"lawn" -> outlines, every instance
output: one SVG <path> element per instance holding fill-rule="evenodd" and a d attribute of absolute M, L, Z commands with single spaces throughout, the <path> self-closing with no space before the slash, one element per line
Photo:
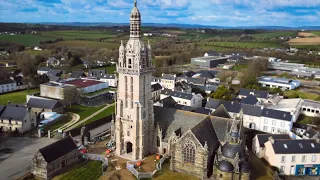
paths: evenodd
<path fill-rule="evenodd" d="M 264 48 L 271 47 L 275 48 L 277 47 L 281 47 L 281 45 L 274 42 L 203 42 L 201 43 L 197 43 L 200 47 L 207 46 L 230 48 L 246 48 L 250 49 L 255 48 Z"/>
<path fill-rule="evenodd" d="M 40 41 L 51 40 L 56 39 L 51 37 L 46 37 L 39 35 L 22 34 L 18 35 L 13 35 L 3 34 L 5 35 L 0 35 L 0 41 L 4 41 L 21 44 L 28 47 L 34 46 L 39 44 Z"/>
<path fill-rule="evenodd" d="M 249 66 L 246 64 L 238 64 L 240 65 L 233 66 L 231 70 L 240 71 L 247 68 Z"/>
<path fill-rule="evenodd" d="M 47 132 L 48 130 L 52 131 L 57 129 L 64 125 L 72 120 L 72 116 L 71 114 L 67 114 L 65 115 L 64 115 L 61 117 L 56 121 L 54 123 L 44 127 L 44 131 Z"/>
<path fill-rule="evenodd" d="M 256 34 L 252 34 L 253 37 L 260 38 L 271 38 L 286 37 L 293 37 L 297 36 L 297 31 L 276 31 L 274 32 L 269 32 Z"/>
<path fill-rule="evenodd" d="M 120 44 L 104 42 L 93 41 L 83 40 L 69 40 L 65 41 L 61 41 L 54 43 L 54 45 L 59 46 L 68 46 L 79 47 L 79 46 L 83 47 L 96 48 L 111 48 L 109 49 L 115 48 L 119 48 Z"/>
<path fill-rule="evenodd" d="M 29 54 L 32 55 L 39 55 L 50 54 L 50 50 L 46 50 L 38 51 L 30 49 L 26 50 L 24 52 Z"/>
<path fill-rule="evenodd" d="M 299 98 L 306 99 L 315 100 L 319 101 L 319 95 L 311 93 L 305 92 L 298 90 L 289 90 L 291 91 L 286 91 L 285 90 L 284 95 L 290 98 Z"/>
<path fill-rule="evenodd" d="M 53 180 L 95 180 L 99 179 L 102 174 L 101 169 L 101 164 L 103 164 L 99 161 L 89 161 L 85 164 L 76 166 L 65 173 L 60 175 L 53 178 Z"/>
<path fill-rule="evenodd" d="M 115 113 L 115 105 L 113 105 L 109 107 L 105 110 L 98 114 L 92 118 L 88 120 L 83 124 L 79 125 L 78 127 L 82 126 L 86 124 L 88 124 L 95 121 L 99 120 L 112 114 Z"/>
<path fill-rule="evenodd" d="M 40 91 L 37 89 L 32 89 L 34 90 L 29 90 L 29 93 L 27 90 L 14 92 L 10 93 L 2 94 L 0 94 L 0 105 L 6 105 L 8 102 L 9 101 L 12 103 L 18 104 L 22 104 L 26 103 L 26 95 L 29 94 L 37 93 Z"/>
<path fill-rule="evenodd" d="M 94 69 L 99 69 L 100 70 L 105 69 L 108 74 L 115 74 L 116 68 L 116 66 L 115 65 L 111 65 L 111 66 L 102 67 L 96 68 Z"/>
<path fill-rule="evenodd" d="M 317 36 L 320 36 L 320 31 L 312 31 L 312 35 L 313 34 Z"/>
<path fill-rule="evenodd" d="M 43 32 L 42 35 L 44 36 L 58 38 L 56 37 L 60 37 L 64 39 L 69 39 L 69 40 L 78 38 L 93 39 L 106 38 L 113 37 L 114 37 L 118 34 L 108 32 L 100 31 L 51 31 L 47 32 Z"/>
<path fill-rule="evenodd" d="M 98 111 L 104 107 L 105 106 L 95 107 L 90 107 L 78 105 L 74 105 L 70 107 L 68 107 L 64 110 L 67 112 L 70 112 L 75 113 L 79 115 L 81 120 L 86 118 L 97 111 Z"/>

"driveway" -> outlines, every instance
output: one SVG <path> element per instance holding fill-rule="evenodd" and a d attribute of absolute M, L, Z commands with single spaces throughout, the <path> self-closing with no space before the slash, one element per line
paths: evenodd
<path fill-rule="evenodd" d="M 29 171 L 30 171 L 31 160 L 34 153 L 39 149 L 52 143 L 56 141 L 56 139 L 40 138 L 17 137 L 8 137 L 7 140 L 7 147 L 13 149 L 14 153 L 6 159 L 0 162 L 0 180 L 7 180 L 16 179 L 22 176 Z M 4 138 L 5 137 L 0 137 L 0 138 L 2 142 L 0 145 L 0 149 L 5 147 L 5 143 L 3 142 Z"/>

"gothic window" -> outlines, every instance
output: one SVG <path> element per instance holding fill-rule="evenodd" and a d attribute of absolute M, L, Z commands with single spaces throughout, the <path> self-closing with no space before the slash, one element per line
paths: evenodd
<path fill-rule="evenodd" d="M 127 76 L 125 76 L 125 105 L 126 109 L 128 106 L 127 97 L 128 99 L 127 94 L 128 93 L 127 90 L 128 81 L 127 83 L 128 79 L 127 81 Z"/>
<path fill-rule="evenodd" d="M 157 136 L 157 147 L 160 147 L 160 138 L 161 137 Z"/>
<path fill-rule="evenodd" d="M 130 136 L 130 131 L 128 130 L 127 132 L 127 136 Z"/>
<path fill-rule="evenodd" d="M 133 77 L 131 77 L 131 108 L 133 108 Z"/>
<path fill-rule="evenodd" d="M 183 145 L 183 161 L 185 162 L 194 164 L 195 162 L 195 146 L 192 142 L 188 141 Z"/>

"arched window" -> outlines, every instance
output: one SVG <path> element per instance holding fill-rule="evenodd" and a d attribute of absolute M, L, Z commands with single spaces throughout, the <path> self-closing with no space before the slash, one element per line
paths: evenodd
<path fill-rule="evenodd" d="M 192 142 L 188 141 L 183 145 L 183 161 L 186 162 L 194 164 L 195 162 L 195 146 Z"/>
<path fill-rule="evenodd" d="M 223 174 L 220 174 L 220 178 L 224 177 L 223 176 Z"/>
<path fill-rule="evenodd" d="M 160 138 L 161 137 L 157 136 L 157 147 L 160 147 Z"/>
<path fill-rule="evenodd" d="M 132 64 L 132 60 L 130 58 L 128 62 L 130 64 Z"/>

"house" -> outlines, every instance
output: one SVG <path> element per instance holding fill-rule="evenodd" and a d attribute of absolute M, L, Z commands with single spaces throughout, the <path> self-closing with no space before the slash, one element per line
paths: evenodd
<path fill-rule="evenodd" d="M 242 56 L 236 55 L 231 55 L 233 56 L 228 57 L 228 62 L 235 63 L 244 63 L 245 61 L 245 60 Z"/>
<path fill-rule="evenodd" d="M 302 103 L 302 109 L 301 113 L 307 116 L 312 117 L 320 117 L 320 102 L 316 101 L 308 100 L 309 99 L 304 99 Z"/>
<path fill-rule="evenodd" d="M 249 95 L 246 97 L 240 100 L 241 103 L 244 104 L 255 105 L 259 105 L 260 104 L 258 99 L 253 95 L 249 94 L 251 95 Z"/>
<path fill-rule="evenodd" d="M 259 101 L 260 103 L 268 99 L 269 97 L 270 96 L 268 91 L 259 90 L 245 89 L 241 88 L 238 95 L 238 98 L 242 99 L 248 97 L 246 96 L 252 95 L 256 97 Z"/>
<path fill-rule="evenodd" d="M 274 139 L 271 137 L 269 137 L 268 141 L 264 143 L 265 147 L 265 151 L 263 158 L 272 166 L 277 167 L 282 175 L 286 175 L 301 176 L 305 175 L 314 176 L 320 176 L 320 144 L 315 140 L 281 139 Z"/>
<path fill-rule="evenodd" d="M 197 73 L 193 71 L 185 71 L 182 73 L 183 74 L 178 77 L 182 77 L 186 78 L 187 77 L 191 77 Z"/>
<path fill-rule="evenodd" d="M 90 67 L 92 63 L 86 60 L 82 60 L 82 64 L 83 64 L 85 68 L 89 68 Z"/>
<path fill-rule="evenodd" d="M 42 51 L 42 49 L 40 47 L 36 46 L 34 48 L 35 51 Z"/>
<path fill-rule="evenodd" d="M 202 78 L 206 79 L 207 82 L 216 82 L 215 76 L 216 77 L 218 73 L 218 71 L 206 70 L 201 70 L 197 72 L 195 72 L 197 73 L 193 75 L 192 78 Z M 219 81 L 220 83 L 220 80 Z"/>
<path fill-rule="evenodd" d="M 305 139 L 313 139 L 320 140 L 320 132 L 315 130 L 311 128 L 309 128 L 302 134 L 302 138 Z"/>
<path fill-rule="evenodd" d="M 157 106 L 169 108 L 175 108 L 175 107 L 177 104 L 177 102 L 170 96 L 167 97 L 162 99 L 155 103 L 154 105 Z"/>
<path fill-rule="evenodd" d="M 152 77 L 151 84 L 154 84 L 159 83 L 161 86 L 161 78 L 157 77 Z"/>
<path fill-rule="evenodd" d="M 70 78 L 79 78 L 86 77 L 86 76 L 83 70 L 78 70 L 76 71 L 72 71 L 71 76 L 70 74 Z"/>
<path fill-rule="evenodd" d="M 19 90 L 23 90 L 28 88 L 28 84 L 25 82 L 23 77 L 21 76 L 17 76 L 13 78 L 16 83 L 16 89 Z"/>
<path fill-rule="evenodd" d="M 17 90 L 17 86 L 16 82 L 12 79 L 0 79 L 0 94 L 2 93 L 9 92 Z"/>
<path fill-rule="evenodd" d="M 49 80 L 55 82 L 60 82 L 58 81 L 62 79 L 60 78 L 63 73 L 63 72 L 62 70 L 50 69 L 47 74 L 49 78 Z"/>
<path fill-rule="evenodd" d="M 183 81 L 182 82 L 178 81 L 180 82 L 176 82 L 175 85 L 174 91 L 182 92 L 191 94 L 192 93 L 192 89 L 191 85 Z"/>
<path fill-rule="evenodd" d="M 6 62 L 6 67 L 17 67 L 17 63 L 15 62 L 8 62 L 7 64 Z"/>
<path fill-rule="evenodd" d="M 118 85 L 118 79 L 116 74 L 104 74 L 100 77 L 100 81 L 108 83 L 108 86 L 113 87 L 115 87 L 115 89 Z"/>
<path fill-rule="evenodd" d="M 50 69 L 49 67 L 40 67 L 39 69 L 38 67 L 37 74 L 39 75 L 48 74 L 48 73 Z"/>
<path fill-rule="evenodd" d="M 298 88 L 300 85 L 300 81 L 296 80 L 292 80 L 284 78 L 278 78 L 264 77 L 260 77 L 258 81 L 258 82 L 262 87 L 273 88 L 280 88 L 282 90 L 292 90 Z"/>
<path fill-rule="evenodd" d="M 32 111 L 37 113 L 38 114 L 42 112 L 54 112 L 63 113 L 63 106 L 59 101 L 45 98 L 34 96 L 29 96 L 31 97 L 27 98 L 27 106 L 31 108 Z"/>
<path fill-rule="evenodd" d="M 53 67 L 60 66 L 60 61 L 54 57 L 49 57 L 47 61 L 46 60 L 46 65 L 47 67 L 52 66 Z"/>
<path fill-rule="evenodd" d="M 177 82 L 182 81 L 184 81 L 195 86 L 205 86 L 206 84 L 206 79 L 204 78 L 200 78 L 184 77 L 177 77 L 176 80 Z"/>
<path fill-rule="evenodd" d="M 276 140 L 279 139 L 291 139 L 289 135 L 287 134 L 258 134 L 253 138 L 252 143 L 252 151 L 257 157 L 262 158 L 264 157 L 265 151 L 265 144 L 269 139 L 269 137 L 271 137 Z"/>
<path fill-rule="evenodd" d="M 160 97 L 162 86 L 158 83 L 151 85 L 151 90 L 152 100 L 155 102 L 160 100 Z"/>
<path fill-rule="evenodd" d="M 2 131 L 6 131 L 24 133 L 37 126 L 36 117 L 36 116 L 30 109 L 30 108 L 23 106 L 18 106 L 12 105 L 4 106 L 0 105 L 0 128 Z"/>
<path fill-rule="evenodd" d="M 168 89 L 173 90 L 175 89 L 176 75 L 166 74 L 162 74 L 161 80 L 161 84 L 163 88 L 167 88 Z"/>
<path fill-rule="evenodd" d="M 163 99 L 169 96 L 171 96 L 178 104 L 185 105 L 193 107 L 202 107 L 202 100 L 203 98 L 201 94 L 190 94 L 181 92 L 173 91 L 169 89 L 163 89 L 165 90 L 161 90 L 160 99 Z"/>
<path fill-rule="evenodd" d="M 91 69 L 88 74 L 88 77 L 95 77 L 99 78 L 105 74 L 106 74 L 106 70 L 104 69 Z"/>
<path fill-rule="evenodd" d="M 282 111 L 285 111 L 291 113 L 293 116 L 293 122 L 296 122 L 301 112 L 301 108 L 304 100 L 300 98 L 294 98 L 290 99 L 282 99 L 276 104 L 267 107 L 270 109 L 274 109 Z"/>
<path fill-rule="evenodd" d="M 202 90 L 207 94 L 211 94 L 211 93 L 216 91 L 219 86 L 217 85 L 211 84 L 207 84 L 204 86 L 198 86 L 196 87 Z"/>
<path fill-rule="evenodd" d="M 31 162 L 31 173 L 38 178 L 46 179 L 50 179 L 60 171 L 61 169 L 66 168 L 71 165 L 79 161 L 80 160 L 78 148 L 71 136 L 66 137 L 36 151 L 36 152 L 33 156 Z"/>

